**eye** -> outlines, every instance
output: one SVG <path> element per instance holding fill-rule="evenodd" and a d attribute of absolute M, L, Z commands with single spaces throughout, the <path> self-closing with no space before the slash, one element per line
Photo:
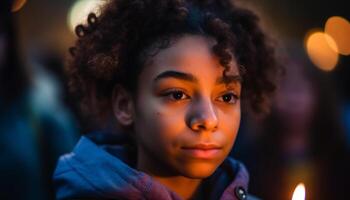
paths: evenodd
<path fill-rule="evenodd" d="M 189 98 L 188 94 L 187 96 L 183 91 L 177 90 L 173 90 L 175 91 L 170 91 L 165 93 L 164 96 L 168 97 L 169 99 L 173 101 L 177 101 L 184 100 Z"/>
<path fill-rule="evenodd" d="M 235 104 L 239 98 L 236 94 L 232 93 L 227 93 L 223 95 L 219 97 L 218 96 L 218 100 L 223 102 L 231 104 Z"/>

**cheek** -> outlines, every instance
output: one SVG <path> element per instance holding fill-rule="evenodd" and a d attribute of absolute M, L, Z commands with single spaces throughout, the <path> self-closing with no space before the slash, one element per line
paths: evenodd
<path fill-rule="evenodd" d="M 135 124 L 137 133 L 138 136 L 145 140 L 145 139 L 154 144 L 157 143 L 165 148 L 178 145 L 180 141 L 180 134 L 186 127 L 184 120 L 184 111 L 178 108 L 175 112 L 171 107 L 166 106 L 156 98 L 149 98 L 146 100 L 141 102 L 138 107 L 137 115 L 137 119 Z"/>
<path fill-rule="evenodd" d="M 222 133 L 223 138 L 227 145 L 227 148 L 231 148 L 234 142 L 237 135 L 240 124 L 240 120 L 241 116 L 240 106 L 238 106 L 229 112 L 221 112 L 220 115 L 219 128 Z"/>

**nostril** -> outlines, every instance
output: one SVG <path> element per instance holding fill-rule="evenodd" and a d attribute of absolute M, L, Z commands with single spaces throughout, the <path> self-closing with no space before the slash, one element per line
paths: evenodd
<path fill-rule="evenodd" d="M 198 125 L 198 129 L 205 130 L 206 128 L 206 126 L 202 124 L 200 125 Z"/>
<path fill-rule="evenodd" d="M 210 127 L 209 130 L 211 130 L 211 132 L 215 132 L 217 129 L 218 128 L 216 124 L 215 126 Z"/>
<path fill-rule="evenodd" d="M 197 120 L 193 120 L 191 124 L 190 122 L 190 128 L 195 131 L 212 131 L 212 132 L 216 131 L 218 127 L 217 128 L 217 124 L 205 122 L 205 121 L 198 120 L 197 122 Z"/>

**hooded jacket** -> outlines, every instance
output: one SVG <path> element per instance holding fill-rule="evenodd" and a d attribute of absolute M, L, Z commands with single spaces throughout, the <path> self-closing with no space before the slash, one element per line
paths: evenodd
<path fill-rule="evenodd" d="M 155 180 L 150 176 L 130 166 L 130 161 L 128 161 L 125 147 L 120 145 L 110 145 L 95 143 L 92 138 L 82 136 L 72 153 L 66 154 L 60 158 L 53 177 L 56 190 L 56 198 L 61 200 L 66 199 L 114 199 L 137 200 L 141 199 L 148 200 L 182 200 L 179 196 L 160 183 Z M 241 163 L 229 157 L 220 165 L 213 175 L 203 181 L 200 187 L 201 195 L 200 199 L 221 200 L 235 200 L 248 199 L 247 191 L 248 179 L 249 179 L 247 171 Z"/>

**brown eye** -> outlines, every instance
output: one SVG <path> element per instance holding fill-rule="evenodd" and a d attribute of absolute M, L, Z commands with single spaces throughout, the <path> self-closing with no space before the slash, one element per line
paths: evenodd
<path fill-rule="evenodd" d="M 229 93 L 225 94 L 219 97 L 218 100 L 229 104 L 235 104 L 239 98 L 238 97 L 238 96 L 233 93 Z"/>
<path fill-rule="evenodd" d="M 186 96 L 185 95 L 184 93 L 180 91 L 175 91 L 177 92 L 174 92 L 171 94 L 173 99 L 178 100 L 184 99 L 182 98 Z"/>
<path fill-rule="evenodd" d="M 177 90 L 173 90 L 175 91 L 170 91 L 164 94 L 163 96 L 164 96 L 169 99 L 173 101 L 177 101 L 184 100 L 189 98 L 188 94 L 187 96 L 183 91 Z"/>
<path fill-rule="evenodd" d="M 229 94 L 227 94 L 222 97 L 224 102 L 229 102 L 234 98 L 233 95 Z"/>

